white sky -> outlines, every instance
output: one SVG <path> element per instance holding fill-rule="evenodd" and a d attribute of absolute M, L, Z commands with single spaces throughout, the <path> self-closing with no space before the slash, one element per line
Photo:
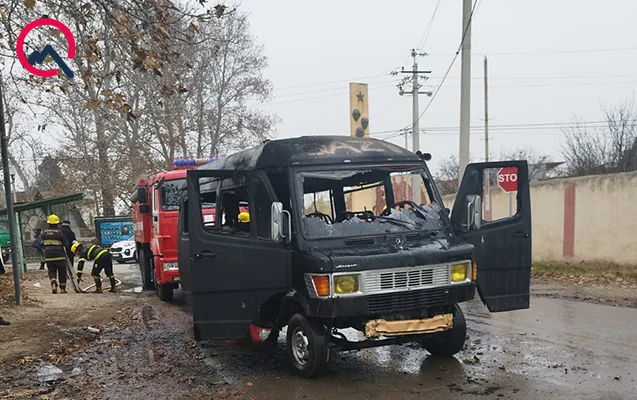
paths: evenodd
<path fill-rule="evenodd" d="M 483 159 L 483 56 L 489 55 L 489 112 L 491 125 L 534 124 L 570 122 L 574 116 L 590 121 L 601 120 L 600 106 L 619 103 L 632 96 L 637 83 L 637 25 L 633 22 L 637 11 L 637 2 L 628 0 L 538 0 L 534 1 L 482 0 L 474 16 L 472 35 L 472 64 L 471 125 L 478 127 L 471 136 L 472 159 Z M 265 50 L 270 65 L 265 74 L 275 84 L 274 98 L 262 108 L 278 115 L 283 120 L 278 126 L 278 138 L 320 134 L 349 135 L 348 83 L 352 81 L 369 82 L 370 126 L 373 137 L 384 138 L 391 133 L 373 133 L 396 130 L 411 124 L 411 96 L 399 97 L 395 85 L 399 79 L 389 75 L 390 70 L 404 66 L 411 69 L 410 50 L 421 43 L 438 0 L 405 0 L 394 3 L 376 0 L 323 0 L 314 2 L 286 0 L 242 0 L 241 8 L 250 13 L 251 30 Z M 422 49 L 431 55 L 419 61 L 421 69 L 432 70 L 431 77 L 423 91 L 435 88 L 447 69 L 460 42 L 462 30 L 462 0 L 441 0 L 427 44 Z M 491 157 L 496 156 L 503 150 L 525 148 L 560 159 L 560 145 L 563 136 L 558 128 L 537 128 L 526 130 L 493 130 L 490 136 Z M 421 129 L 436 127 L 459 127 L 460 77 L 461 61 L 459 56 L 445 83 L 420 123 Z M 434 170 L 438 162 L 458 152 L 458 136 L 456 132 L 421 134 L 421 149 L 432 153 Z M 429 98 L 420 96 L 421 111 L 428 104 Z M 404 137 L 397 137 L 391 141 L 403 145 Z"/>

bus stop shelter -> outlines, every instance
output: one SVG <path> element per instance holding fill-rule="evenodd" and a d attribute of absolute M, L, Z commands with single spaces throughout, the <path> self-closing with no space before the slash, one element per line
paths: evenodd
<path fill-rule="evenodd" d="M 22 266 L 22 270 L 26 272 L 27 260 L 25 242 L 25 236 L 32 240 L 32 232 L 36 229 L 46 227 L 46 217 L 52 213 L 62 217 L 80 206 L 85 194 L 81 192 L 77 192 L 71 194 L 53 197 L 25 203 L 15 204 L 14 209 L 17 227 L 16 232 L 17 238 L 11 238 L 16 241 L 18 264 Z M 0 219 L 6 218 L 7 214 L 7 209 L 0 209 Z"/>

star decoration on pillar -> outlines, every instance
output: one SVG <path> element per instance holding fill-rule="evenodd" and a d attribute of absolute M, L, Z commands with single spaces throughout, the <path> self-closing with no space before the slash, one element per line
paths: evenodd
<path fill-rule="evenodd" d="M 363 95 L 362 91 L 358 91 L 360 92 L 356 95 L 358 99 L 358 101 L 361 101 L 361 103 L 364 99 L 364 93 Z"/>

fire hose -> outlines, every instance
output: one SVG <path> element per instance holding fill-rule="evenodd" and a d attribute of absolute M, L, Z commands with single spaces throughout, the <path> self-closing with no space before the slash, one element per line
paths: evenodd
<path fill-rule="evenodd" d="M 67 255 L 66 260 L 67 275 L 75 293 L 88 293 L 88 290 L 96 286 L 93 284 L 87 287 L 83 288 L 80 287 L 77 281 L 77 277 L 76 273 L 73 268 Z M 115 287 L 120 286 L 122 282 L 116 278 L 115 280 L 116 284 Z M 110 284 L 108 287 L 104 287 L 103 290 L 110 290 Z"/>

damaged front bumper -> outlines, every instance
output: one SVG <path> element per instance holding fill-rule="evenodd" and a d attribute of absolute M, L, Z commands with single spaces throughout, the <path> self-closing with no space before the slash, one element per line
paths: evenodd
<path fill-rule="evenodd" d="M 453 314 L 449 313 L 447 314 L 437 315 L 431 318 L 408 320 L 388 321 L 384 319 L 376 319 L 367 322 L 365 326 L 365 337 L 375 339 L 382 336 L 389 337 L 410 335 L 427 334 L 442 332 L 452 328 L 453 326 Z"/>

